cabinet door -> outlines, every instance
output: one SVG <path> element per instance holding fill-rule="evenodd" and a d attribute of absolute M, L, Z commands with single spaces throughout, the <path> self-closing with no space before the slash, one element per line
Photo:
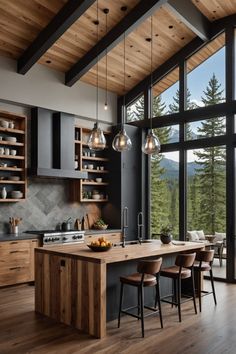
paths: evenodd
<path fill-rule="evenodd" d="M 128 222 L 127 239 L 131 240 L 137 238 L 137 214 L 141 211 L 142 189 L 142 161 L 141 140 L 141 132 L 139 128 L 133 126 L 125 125 L 126 131 L 132 142 L 132 149 L 128 151 L 122 153 L 121 178 L 121 209 L 128 206 Z"/>

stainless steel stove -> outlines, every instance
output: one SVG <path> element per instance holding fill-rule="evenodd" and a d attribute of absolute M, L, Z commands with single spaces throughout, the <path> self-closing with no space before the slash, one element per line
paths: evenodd
<path fill-rule="evenodd" d="M 65 244 L 80 243 L 84 243 L 84 231 L 55 231 L 51 232 L 47 232 L 42 234 L 43 238 L 43 245 L 60 244 Z"/>
<path fill-rule="evenodd" d="M 80 243 L 84 243 L 85 238 L 84 237 L 85 232 L 83 231 L 74 230 L 68 231 L 47 230 L 34 230 L 32 231 L 26 231 L 25 233 L 37 234 L 42 236 L 42 239 L 43 245 L 64 244 Z"/>

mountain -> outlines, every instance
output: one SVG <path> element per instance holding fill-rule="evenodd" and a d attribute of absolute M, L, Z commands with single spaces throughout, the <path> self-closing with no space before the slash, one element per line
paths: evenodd
<path fill-rule="evenodd" d="M 168 143 L 172 143 L 179 142 L 179 130 L 177 129 L 172 128 L 169 135 Z M 191 140 L 194 140 L 199 138 L 201 136 L 199 136 L 195 133 L 191 131 Z"/>
<path fill-rule="evenodd" d="M 179 174 L 179 163 L 173 160 L 165 158 L 163 158 L 160 162 L 160 166 L 165 169 L 165 171 L 162 177 L 163 178 L 169 178 L 173 179 L 178 178 Z M 189 177 L 195 175 L 195 169 L 199 167 L 198 166 L 195 162 L 190 162 L 188 163 L 187 164 L 187 174 Z"/>

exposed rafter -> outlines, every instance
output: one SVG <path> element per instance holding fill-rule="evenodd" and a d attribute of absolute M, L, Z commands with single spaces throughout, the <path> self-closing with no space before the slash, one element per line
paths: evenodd
<path fill-rule="evenodd" d="M 199 37 L 203 40 L 205 41 L 209 39 L 210 37 L 211 32 L 210 34 L 211 23 L 194 5 L 190 0 L 168 0 L 166 6 L 169 7 L 174 14 L 181 19 L 181 21 Z"/>
<path fill-rule="evenodd" d="M 150 0 L 146 1 L 141 1 L 130 11 L 126 17 L 125 17 L 112 29 L 87 53 L 69 70 L 66 74 L 65 82 L 67 86 L 71 86 L 77 81 L 92 67 L 96 64 L 96 58 L 98 54 L 100 59 L 105 55 L 107 50 L 108 52 L 118 44 L 123 38 L 124 33 L 128 34 L 134 30 L 137 27 L 155 11 L 162 5 L 166 4 L 167 0 Z"/>
<path fill-rule="evenodd" d="M 156 82 L 160 80 L 173 69 L 179 64 L 180 60 L 185 59 L 190 56 L 199 49 L 206 44 L 199 38 L 195 38 L 189 43 L 179 51 L 175 54 L 163 64 L 156 69 L 153 73 L 153 82 Z M 224 18 L 220 19 L 216 21 L 211 24 L 211 38 L 208 40 L 212 40 L 224 30 L 228 26 L 232 25 L 236 25 L 236 15 L 231 15 Z M 150 75 L 146 77 L 129 91 L 126 95 L 126 104 L 130 103 L 134 100 L 143 92 L 149 87 L 150 83 Z M 123 95 L 118 100 L 118 106 L 122 105 L 123 99 Z"/>
<path fill-rule="evenodd" d="M 18 73 L 25 74 L 40 58 L 76 20 L 84 14 L 84 12 L 97 0 L 69 0 L 65 5 L 52 20 L 39 34 L 32 44 L 28 47 L 18 61 Z"/>

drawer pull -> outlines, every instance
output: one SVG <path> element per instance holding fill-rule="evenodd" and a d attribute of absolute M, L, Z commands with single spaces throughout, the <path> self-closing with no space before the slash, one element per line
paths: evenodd
<path fill-rule="evenodd" d="M 16 241 L 14 241 L 9 244 L 18 244 L 18 242 Z"/>
<path fill-rule="evenodd" d="M 11 270 L 17 270 L 23 268 L 19 266 L 17 267 L 13 267 L 9 269 Z"/>
<path fill-rule="evenodd" d="M 19 253 L 21 251 L 16 250 L 14 251 L 10 251 L 10 254 L 15 253 Z"/>

